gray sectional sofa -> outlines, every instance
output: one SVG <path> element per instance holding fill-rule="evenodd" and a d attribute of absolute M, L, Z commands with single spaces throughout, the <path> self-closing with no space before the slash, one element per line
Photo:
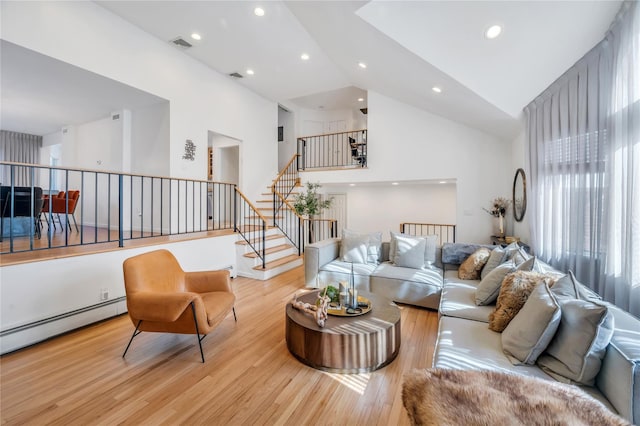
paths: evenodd
<path fill-rule="evenodd" d="M 551 380 L 557 380 L 537 365 L 515 365 L 503 351 L 502 334 L 488 329 L 489 317 L 496 305 L 476 306 L 476 293 L 480 280 L 465 280 L 458 278 L 458 267 L 481 246 L 494 250 L 496 246 L 458 243 L 446 243 L 436 251 L 436 262 L 430 267 L 414 269 L 395 266 L 389 259 L 389 243 L 383 243 L 378 264 L 353 264 L 355 283 L 359 289 L 384 295 L 397 302 L 439 310 L 439 332 L 433 360 L 433 367 L 466 370 L 489 370 L 517 374 Z M 607 302 L 599 302 L 607 305 L 614 318 L 613 335 L 608 345 L 593 386 L 580 386 L 583 390 L 632 423 L 640 425 L 640 320 Z M 313 287 L 348 280 L 351 272 L 351 263 L 340 262 L 340 239 L 330 239 L 307 246 L 305 253 L 305 274 L 306 286 Z M 585 287 L 580 290 L 583 297 L 598 297 Z"/>
<path fill-rule="evenodd" d="M 313 288 L 339 282 L 348 282 L 353 267 L 355 287 L 361 290 L 382 295 L 394 301 L 434 309 L 438 309 L 443 282 L 443 273 L 439 249 L 437 249 L 435 262 L 431 266 L 418 269 L 396 266 L 389 260 L 390 242 L 382 242 L 378 263 L 352 263 L 340 261 L 340 251 L 341 239 L 335 238 L 311 244 L 305 247 L 304 259 L 305 273 L 305 286 Z"/>
<path fill-rule="evenodd" d="M 457 267 L 480 246 L 475 244 L 444 244 L 442 251 L 442 259 L 444 266 L 444 280 L 439 309 L 439 332 L 432 367 L 441 368 L 472 370 L 489 370 L 526 375 L 551 380 L 556 380 L 537 365 L 514 365 L 503 351 L 502 334 L 488 329 L 489 316 L 496 305 L 476 306 L 476 290 L 481 280 L 459 280 Z M 593 386 L 580 386 L 583 390 L 632 423 L 640 425 L 640 320 L 620 309 L 602 301 L 614 316 L 614 331 Z M 581 289 L 583 295 L 594 296 L 586 287 Z"/>

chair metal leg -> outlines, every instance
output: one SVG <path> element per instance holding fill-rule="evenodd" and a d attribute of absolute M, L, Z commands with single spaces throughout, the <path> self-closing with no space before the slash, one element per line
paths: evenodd
<path fill-rule="evenodd" d="M 195 328 L 199 346 L 201 357 L 203 364 L 205 361 L 203 351 L 201 343 L 202 339 L 207 336 L 205 335 L 201 337 L 200 336 L 197 321 L 196 311 L 194 302 L 191 302 L 191 306 L 194 320 Z"/>
<path fill-rule="evenodd" d="M 73 213 L 71 216 L 72 218 L 77 232 L 79 232 L 79 231 L 76 219 L 75 220 L 75 216 Z"/>
<path fill-rule="evenodd" d="M 128 344 L 122 356 L 124 358 L 134 338 L 135 337 L 142 332 L 140 331 L 138 331 L 138 329 L 142 321 L 143 320 L 139 320 L 134 331 Z"/>
<path fill-rule="evenodd" d="M 232 308 L 234 316 L 234 319 L 237 323 L 236 310 L 235 312 L 235 307 Z"/>

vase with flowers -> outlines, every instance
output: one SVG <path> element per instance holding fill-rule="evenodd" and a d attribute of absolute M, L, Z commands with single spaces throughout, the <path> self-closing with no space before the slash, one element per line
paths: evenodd
<path fill-rule="evenodd" d="M 492 200 L 490 209 L 482 208 L 492 216 L 498 219 L 497 237 L 504 237 L 505 233 L 505 229 L 504 218 L 507 210 L 510 204 L 510 200 L 502 197 L 498 197 Z"/>

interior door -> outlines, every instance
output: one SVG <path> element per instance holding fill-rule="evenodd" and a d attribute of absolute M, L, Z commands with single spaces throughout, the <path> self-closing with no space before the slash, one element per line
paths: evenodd
<path fill-rule="evenodd" d="M 327 209 L 324 214 L 324 218 L 329 219 L 337 219 L 337 237 L 341 237 L 342 233 L 342 230 L 348 226 L 347 221 L 347 193 L 329 193 L 325 196 L 330 199 L 333 198 L 333 200 L 331 208 Z"/>

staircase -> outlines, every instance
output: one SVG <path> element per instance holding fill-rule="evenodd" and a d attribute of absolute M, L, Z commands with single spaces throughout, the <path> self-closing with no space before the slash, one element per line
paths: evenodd
<path fill-rule="evenodd" d="M 279 229 L 273 226 L 274 221 L 273 212 L 273 196 L 270 186 L 269 191 L 262 194 L 262 198 L 256 201 L 255 205 L 262 216 L 268 221 L 268 225 L 265 236 L 266 257 L 265 262 L 265 267 L 262 269 L 262 262 L 258 255 L 253 251 L 247 242 L 240 235 L 236 244 L 236 249 L 237 269 L 238 275 L 260 280 L 267 280 L 284 272 L 299 266 L 303 264 L 303 259 L 302 255 L 298 255 L 298 250 Z M 295 191 L 288 196 L 288 200 L 292 200 L 296 193 Z"/>

